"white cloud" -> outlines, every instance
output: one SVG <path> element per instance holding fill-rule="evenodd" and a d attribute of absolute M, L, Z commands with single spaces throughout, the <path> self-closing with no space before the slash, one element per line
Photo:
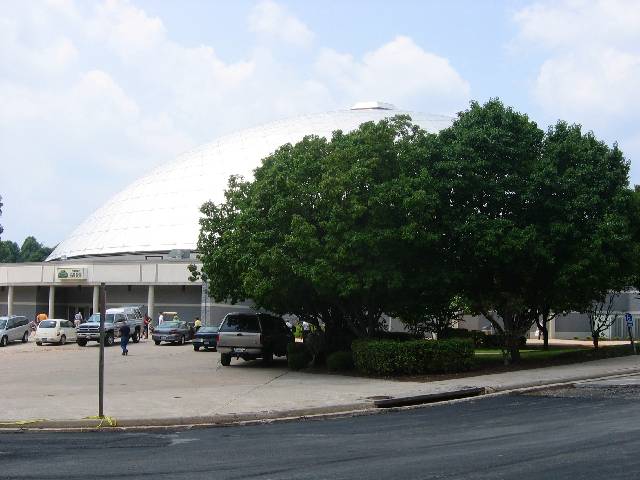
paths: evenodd
<path fill-rule="evenodd" d="M 314 46 L 314 33 L 303 23 L 275 2 L 260 2 L 251 12 L 248 25 L 256 34 L 254 47 L 238 58 L 223 61 L 212 45 L 186 46 L 172 39 L 163 21 L 127 0 L 107 0 L 103 2 L 75 4 L 72 0 L 49 0 L 45 2 L 18 2 L 0 11 L 0 149 L 3 179 L 13 179 L 1 185 L 5 206 L 2 219 L 6 238 L 20 240 L 30 233 L 50 244 L 60 241 L 78 222 L 135 178 L 189 148 L 233 130 L 292 115 L 346 107 L 360 100 L 377 99 L 396 103 L 402 107 L 445 113 L 465 107 L 470 88 L 446 59 L 420 48 L 409 37 L 399 37 L 359 58 Z M 295 53 L 301 45 L 312 66 L 299 63 Z"/>
<path fill-rule="evenodd" d="M 381 100 L 395 103 L 399 107 L 411 108 L 418 104 L 423 104 L 430 111 L 444 113 L 452 113 L 464 107 L 469 98 L 470 86 L 451 65 L 447 59 L 426 51 L 414 43 L 410 37 L 399 36 L 390 42 L 373 51 L 366 53 L 360 61 L 351 56 L 326 49 L 321 53 L 316 63 L 315 68 L 319 75 L 340 92 L 353 100 Z"/>
<path fill-rule="evenodd" d="M 249 26 L 250 30 L 256 33 L 275 38 L 294 45 L 301 46 L 307 46 L 313 41 L 314 35 L 307 25 L 286 10 L 286 8 L 271 0 L 263 0 L 256 5 L 252 10 L 249 17 Z"/>
<path fill-rule="evenodd" d="M 557 2 L 537 3 L 524 8 L 515 14 L 514 19 L 520 29 L 515 42 L 516 49 L 522 54 L 530 50 L 542 51 L 548 58 L 541 64 L 533 89 L 535 99 L 548 111 L 599 126 L 606 125 L 612 118 L 635 116 L 640 103 L 640 96 L 637 91 L 640 80 L 640 2 L 633 0 L 567 0 Z"/>

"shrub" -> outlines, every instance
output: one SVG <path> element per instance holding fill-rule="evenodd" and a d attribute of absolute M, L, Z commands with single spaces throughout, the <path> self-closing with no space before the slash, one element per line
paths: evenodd
<path fill-rule="evenodd" d="M 359 371 L 366 374 L 380 375 L 437 373 L 456 372 L 469 370 L 473 366 L 474 354 L 473 342 L 467 339 L 452 339 L 448 340 L 419 340 L 407 341 L 377 340 L 357 340 L 352 343 L 353 363 Z"/>
<path fill-rule="evenodd" d="M 338 351 L 333 353 L 328 356 L 326 361 L 328 370 L 331 371 L 345 371 L 353 369 L 354 366 L 352 354 L 350 351 Z"/>
<path fill-rule="evenodd" d="M 485 335 L 478 340 L 481 342 L 476 345 L 477 347 L 490 348 L 502 348 L 504 345 L 504 339 L 502 335 L 496 334 L 488 334 L 490 335 Z M 527 337 L 521 336 L 519 339 L 519 346 L 522 347 L 526 346 Z"/>
<path fill-rule="evenodd" d="M 289 355 L 299 353 L 308 353 L 308 351 L 304 343 L 298 342 L 292 342 L 287 345 L 287 352 Z"/>
<path fill-rule="evenodd" d="M 455 338 L 466 339 L 471 339 L 473 342 L 476 348 L 484 346 L 486 334 L 480 331 L 475 330 L 471 330 L 460 328 L 451 328 L 446 330 L 443 334 L 438 337 L 438 339 L 451 339 Z"/>
<path fill-rule="evenodd" d="M 421 337 L 420 335 L 409 332 L 396 332 L 378 331 L 373 334 L 373 339 L 384 340 L 407 341 L 420 339 Z"/>
<path fill-rule="evenodd" d="M 287 345 L 287 353 L 288 365 L 290 369 L 295 370 L 299 370 L 306 367 L 309 363 L 311 361 L 312 357 L 305 345 L 302 343 L 292 342 Z"/>
<path fill-rule="evenodd" d="M 288 355 L 287 359 L 288 361 L 288 365 L 291 370 L 299 370 L 306 367 L 309 363 L 311 359 L 307 353 L 294 353 Z"/>

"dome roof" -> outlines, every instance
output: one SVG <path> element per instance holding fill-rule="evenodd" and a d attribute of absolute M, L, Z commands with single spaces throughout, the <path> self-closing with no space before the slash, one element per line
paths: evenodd
<path fill-rule="evenodd" d="M 384 118 L 401 114 L 409 114 L 414 122 L 429 132 L 436 132 L 452 124 L 452 117 L 395 110 L 389 103 L 365 102 L 354 105 L 353 109 L 305 116 L 271 123 L 224 136 L 215 141 L 182 154 L 172 161 L 157 168 L 128 186 L 91 215 L 74 230 L 71 235 L 57 246 L 47 260 L 88 256 L 98 256 L 134 253 L 167 252 L 174 249 L 195 250 L 199 232 L 200 206 L 207 201 L 220 202 L 224 200 L 224 192 L 230 175 L 238 174 L 250 179 L 254 169 L 260 165 L 261 160 L 285 143 L 294 143 L 311 134 L 329 138 L 334 130 L 351 131 L 366 121 L 378 121 Z"/>

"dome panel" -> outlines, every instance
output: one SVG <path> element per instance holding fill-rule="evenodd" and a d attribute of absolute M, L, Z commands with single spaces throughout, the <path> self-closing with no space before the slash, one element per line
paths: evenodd
<path fill-rule="evenodd" d="M 195 250 L 199 231 L 200 206 L 207 201 L 220 202 L 224 200 L 224 193 L 229 175 L 238 174 L 250 179 L 254 169 L 260 165 L 261 160 L 286 143 L 294 143 L 311 134 L 329 138 L 334 130 L 352 131 L 363 123 L 401 114 L 410 115 L 414 123 L 431 132 L 436 132 L 452 124 L 452 117 L 396 110 L 386 103 L 383 107 L 360 104 L 356 109 L 309 115 L 277 122 L 227 135 L 179 156 L 174 160 L 158 167 L 134 182 L 113 197 L 81 223 L 67 238 L 56 247 L 47 260 L 88 256 L 148 252 L 165 252 L 176 249 Z"/>

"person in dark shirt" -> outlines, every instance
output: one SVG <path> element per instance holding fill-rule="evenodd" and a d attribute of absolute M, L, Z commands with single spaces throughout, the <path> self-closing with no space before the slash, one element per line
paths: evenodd
<path fill-rule="evenodd" d="M 129 325 L 125 323 L 125 324 L 120 327 L 120 343 L 122 351 L 122 355 L 124 356 L 128 355 L 128 351 L 127 346 L 129 341 L 130 333 L 130 329 Z"/>

